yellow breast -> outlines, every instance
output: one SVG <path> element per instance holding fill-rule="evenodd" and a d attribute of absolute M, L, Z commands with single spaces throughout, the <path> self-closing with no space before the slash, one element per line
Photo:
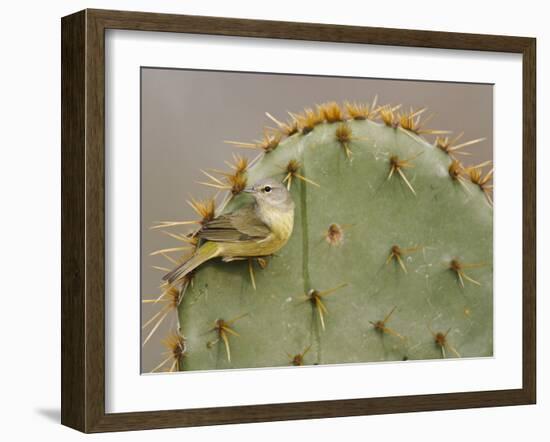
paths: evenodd
<path fill-rule="evenodd" d="M 282 211 L 278 209 L 267 207 L 262 208 L 262 219 L 270 228 L 274 236 L 285 243 L 290 237 L 292 233 L 294 220 L 294 210 L 288 210 Z"/>
<path fill-rule="evenodd" d="M 265 238 L 261 240 L 257 240 L 243 241 L 235 243 L 219 243 L 221 250 L 219 256 L 228 257 L 266 256 L 275 253 L 285 245 L 289 239 L 292 233 L 294 220 L 294 210 L 285 211 L 275 210 L 270 208 L 263 211 L 262 216 L 264 222 L 270 227 L 271 233 Z"/>

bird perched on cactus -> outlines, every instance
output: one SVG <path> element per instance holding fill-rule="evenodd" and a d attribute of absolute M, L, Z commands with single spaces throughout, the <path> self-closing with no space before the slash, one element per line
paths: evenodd
<path fill-rule="evenodd" d="M 480 138 L 457 145 L 458 137 L 431 142 L 423 138 L 426 133 L 438 134 L 443 131 L 426 129 L 419 120 L 422 109 L 399 114 L 395 112 L 400 106 L 347 105 L 347 115 L 332 102 L 315 109 L 308 108 L 301 114 L 291 114 L 292 122 L 288 124 L 273 120 L 281 132 L 261 142 L 230 144 L 263 151 L 261 157 L 250 163 L 231 164 L 227 182 L 214 177 L 210 187 L 228 192 L 217 213 L 212 200 L 190 202 L 199 220 L 162 222 L 160 228 L 192 224 L 201 226 L 190 236 L 173 235 L 184 246 L 168 249 L 177 252 L 190 246 L 195 249 L 189 263 L 204 262 L 210 254 L 201 255 L 201 247 L 216 247 L 210 256 L 247 259 L 251 284 L 244 284 L 245 262 L 229 267 L 222 262 L 213 262 L 178 280 L 164 290 L 160 297 L 177 309 L 178 327 L 175 332 L 185 337 L 185 350 L 176 369 L 187 371 L 242 368 L 416 360 L 450 357 L 487 357 L 493 355 L 493 216 L 490 202 L 492 170 L 483 172 L 488 162 L 468 168 L 456 159 L 458 149 L 481 142 Z M 265 260 L 256 260 L 261 269 L 259 296 L 252 296 L 254 255 L 268 254 L 265 250 L 224 254 L 218 250 L 238 243 L 254 236 L 230 221 L 249 199 L 242 193 L 248 183 L 256 183 L 255 205 L 264 203 L 264 185 L 288 187 L 296 206 L 290 218 L 295 227 L 291 238 L 265 269 Z M 279 223 L 263 222 L 265 239 Z M 266 177 L 278 177 L 278 182 L 263 182 Z M 170 262 L 176 266 L 182 261 L 169 257 Z M 183 276 L 192 264 L 184 264 Z"/>
<path fill-rule="evenodd" d="M 276 252 L 286 244 L 292 233 L 294 221 L 294 202 L 285 185 L 271 178 L 267 178 L 257 182 L 251 187 L 243 190 L 253 196 L 254 202 L 229 213 L 222 214 L 205 223 L 197 234 L 198 239 L 203 242 L 198 249 L 183 263 L 162 278 L 171 284 L 179 280 L 208 260 L 219 257 L 225 262 L 253 257 L 267 256 Z"/>

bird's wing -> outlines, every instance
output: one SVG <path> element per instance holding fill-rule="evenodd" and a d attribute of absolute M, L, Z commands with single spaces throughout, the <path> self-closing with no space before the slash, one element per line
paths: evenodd
<path fill-rule="evenodd" d="M 200 239 L 221 242 L 238 242 L 242 241 L 263 239 L 267 237 L 271 232 L 268 226 L 259 219 L 254 208 L 247 206 L 230 213 L 221 215 L 204 225 L 198 235 Z"/>

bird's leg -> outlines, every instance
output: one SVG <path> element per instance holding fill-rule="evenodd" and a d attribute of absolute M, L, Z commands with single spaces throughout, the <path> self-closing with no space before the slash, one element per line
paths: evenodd
<path fill-rule="evenodd" d="M 268 260 L 264 258 L 260 257 L 259 256 L 256 260 L 259 266 L 262 270 L 266 268 L 268 264 Z"/>
<path fill-rule="evenodd" d="M 254 261 L 255 259 L 259 266 L 262 270 L 266 268 L 268 264 L 266 257 L 257 257 L 253 258 L 251 257 L 249 258 L 248 259 L 248 269 L 251 282 L 253 288 L 256 290 L 256 284 L 254 270 Z"/>
<path fill-rule="evenodd" d="M 268 264 L 269 264 L 269 260 L 273 255 L 266 255 L 268 256 L 257 257 L 256 260 L 258 264 L 262 270 L 266 268 L 267 268 Z"/>
<path fill-rule="evenodd" d="M 255 291 L 256 289 L 256 284 L 254 270 L 254 260 L 256 261 L 259 267 L 263 270 L 267 267 L 269 262 L 268 258 L 273 255 L 266 255 L 268 256 L 264 256 L 252 258 L 248 258 L 248 267 L 251 283 Z"/>
<path fill-rule="evenodd" d="M 254 259 L 258 264 L 258 265 L 262 270 L 266 268 L 269 262 L 269 258 L 276 255 L 273 254 L 271 255 L 252 257 L 246 257 L 232 256 L 222 257 L 222 262 L 229 262 L 247 260 L 248 262 L 248 270 L 251 283 L 255 291 L 256 289 L 256 284 L 254 270 L 254 265 L 253 267 Z"/>

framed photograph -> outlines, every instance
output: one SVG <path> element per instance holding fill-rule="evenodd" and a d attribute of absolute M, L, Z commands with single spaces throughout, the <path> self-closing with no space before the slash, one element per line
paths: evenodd
<path fill-rule="evenodd" d="M 536 401 L 535 290 L 535 169 L 535 39 L 531 38 L 98 10 L 87 10 L 62 18 L 62 423 L 85 432 L 97 432 L 530 404 Z"/>

